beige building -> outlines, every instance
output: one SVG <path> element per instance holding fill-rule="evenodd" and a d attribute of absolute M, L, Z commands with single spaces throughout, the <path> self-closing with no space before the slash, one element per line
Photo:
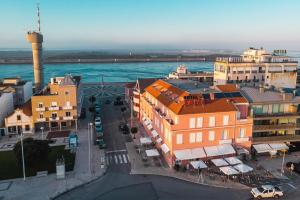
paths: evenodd
<path fill-rule="evenodd" d="M 29 134 L 29 135 L 34 134 L 34 126 L 32 118 L 32 115 L 31 102 L 30 100 L 20 107 L 16 108 L 14 112 L 12 114 L 5 118 L 5 123 L 6 133 L 10 135 L 15 134 L 20 134 L 22 131 L 24 135 Z"/>
<path fill-rule="evenodd" d="M 51 78 L 51 82 L 41 92 L 37 94 L 32 97 L 32 112 L 33 122 L 35 125 L 35 129 L 40 129 L 41 127 L 48 128 L 51 130 L 61 130 L 65 128 L 75 127 L 77 130 L 77 121 L 80 114 L 81 109 L 83 100 L 83 93 L 81 87 L 81 76 L 76 76 L 66 75 L 65 77 L 61 77 Z"/>
<path fill-rule="evenodd" d="M 296 88 L 297 72 L 297 68 L 298 62 L 290 57 L 286 55 L 286 50 L 275 50 L 272 54 L 263 49 L 259 49 L 249 48 L 241 56 L 231 57 L 221 57 L 217 58 L 214 67 L 214 81 L 215 85 L 220 85 L 228 83 L 236 83 L 244 85 L 253 86 L 257 86 L 261 84 L 268 87 L 274 86 L 276 88 Z"/>

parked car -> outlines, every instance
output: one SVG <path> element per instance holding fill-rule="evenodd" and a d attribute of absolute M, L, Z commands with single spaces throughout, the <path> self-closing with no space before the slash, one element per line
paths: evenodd
<path fill-rule="evenodd" d="M 119 125 L 119 130 L 123 132 L 123 134 L 129 134 L 129 129 L 128 125 L 123 122 L 122 121 Z"/>
<path fill-rule="evenodd" d="M 297 173 L 300 174 L 300 161 L 299 163 L 293 162 L 287 162 L 286 165 L 286 167 L 292 171 Z"/>
<path fill-rule="evenodd" d="M 101 124 L 99 125 L 97 125 L 95 126 L 95 130 L 96 134 L 102 132 L 103 132 L 103 128 Z"/>
<path fill-rule="evenodd" d="M 253 188 L 252 187 L 251 194 L 252 194 L 254 198 L 260 199 L 265 198 L 278 198 L 282 196 L 283 196 L 283 192 L 279 187 L 270 185 L 262 185 L 261 187 Z"/>
<path fill-rule="evenodd" d="M 100 125 L 102 124 L 101 119 L 98 115 L 95 119 L 95 126 Z"/>
<path fill-rule="evenodd" d="M 103 139 L 100 139 L 96 142 L 98 142 L 99 148 L 99 149 L 103 149 L 107 147 L 106 144 L 105 144 Z"/>

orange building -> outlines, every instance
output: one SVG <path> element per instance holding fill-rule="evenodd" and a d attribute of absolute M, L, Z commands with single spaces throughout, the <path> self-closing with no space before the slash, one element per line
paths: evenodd
<path fill-rule="evenodd" d="M 206 85 L 186 80 L 158 80 L 146 88 L 140 100 L 141 119 L 149 134 L 157 142 L 157 146 L 162 150 L 163 154 L 170 166 L 174 165 L 175 161 L 184 162 L 197 159 L 207 159 L 232 155 L 236 154 L 236 148 L 242 148 L 249 149 L 251 145 L 252 129 L 253 120 L 248 117 L 248 101 L 238 92 L 236 88 L 231 88 L 231 86 L 212 89 Z"/>
<path fill-rule="evenodd" d="M 65 77 L 61 77 L 51 78 L 51 82 L 39 93 L 33 96 L 32 97 L 32 111 L 33 123 L 35 124 L 35 128 L 38 129 L 42 127 L 47 128 L 51 130 L 55 129 L 61 130 L 62 128 L 74 126 L 77 130 L 77 120 L 80 114 L 81 109 L 83 100 L 83 94 L 81 88 L 81 76 L 76 76 L 66 75 Z"/>

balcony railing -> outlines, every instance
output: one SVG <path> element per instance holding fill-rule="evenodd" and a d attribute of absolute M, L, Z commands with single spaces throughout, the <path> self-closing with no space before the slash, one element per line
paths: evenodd
<path fill-rule="evenodd" d="M 278 113 L 266 114 L 268 113 L 264 114 L 253 114 L 253 115 L 255 118 L 255 120 L 261 118 L 275 118 L 282 117 L 295 116 L 299 116 L 300 114 L 300 112 L 296 112 L 292 113 Z"/>
<path fill-rule="evenodd" d="M 64 106 L 63 109 L 66 110 L 72 110 L 73 108 L 73 106 Z"/>
<path fill-rule="evenodd" d="M 37 122 L 45 122 L 46 120 L 46 118 L 37 118 Z"/>
<path fill-rule="evenodd" d="M 48 108 L 50 112 L 51 111 L 55 111 L 59 110 L 59 107 L 57 106 L 52 106 Z"/>
<path fill-rule="evenodd" d="M 222 140 L 219 140 L 219 144 L 231 144 L 232 143 L 232 139 L 226 139 Z"/>
<path fill-rule="evenodd" d="M 237 138 L 235 139 L 236 143 L 240 143 L 247 142 L 251 139 L 249 137 L 246 137 L 242 138 Z"/>
<path fill-rule="evenodd" d="M 278 141 L 282 142 L 299 141 L 300 141 L 300 135 L 287 135 L 279 136 L 273 135 L 275 136 L 261 137 L 253 137 L 253 138 L 252 142 L 255 143 L 261 143 L 266 142 L 264 143 L 271 142 L 278 142 Z"/>
<path fill-rule="evenodd" d="M 54 118 L 52 117 L 48 118 L 51 120 L 49 121 L 58 121 L 59 119 L 59 117 Z"/>
<path fill-rule="evenodd" d="M 63 120 L 73 120 L 75 118 L 72 116 L 67 116 L 63 117 Z"/>
<path fill-rule="evenodd" d="M 37 110 L 35 111 L 45 111 L 45 107 L 39 107 L 35 109 Z"/>
<path fill-rule="evenodd" d="M 299 128 L 300 124 L 296 124 L 292 123 L 290 124 L 280 124 L 264 125 L 255 125 L 253 126 L 253 130 L 257 132 L 257 131 L 272 130 L 273 130 L 294 129 L 298 126 Z"/>

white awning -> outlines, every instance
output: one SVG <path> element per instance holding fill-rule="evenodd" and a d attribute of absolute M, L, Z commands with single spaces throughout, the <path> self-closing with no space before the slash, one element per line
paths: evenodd
<path fill-rule="evenodd" d="M 170 151 L 167 145 L 166 144 L 162 144 L 161 147 L 161 148 L 164 153 L 168 153 Z"/>
<path fill-rule="evenodd" d="M 157 143 L 161 143 L 162 141 L 161 137 L 160 139 L 159 137 L 156 141 Z"/>
<path fill-rule="evenodd" d="M 290 148 L 284 143 L 270 143 L 269 146 L 274 150 L 287 150 Z"/>
<path fill-rule="evenodd" d="M 151 130 L 153 128 L 151 124 L 148 124 L 147 127 L 148 130 Z"/>
<path fill-rule="evenodd" d="M 242 164 L 235 165 L 234 168 L 238 170 L 238 171 L 242 173 L 246 173 L 254 170 L 253 169 L 253 168 L 247 165 L 242 163 Z"/>
<path fill-rule="evenodd" d="M 140 142 L 142 145 L 147 144 L 151 144 L 152 142 L 152 140 L 148 137 L 141 137 L 140 140 Z"/>
<path fill-rule="evenodd" d="M 223 158 L 231 165 L 241 164 L 243 162 L 236 157 L 229 157 L 227 158 Z"/>
<path fill-rule="evenodd" d="M 197 160 L 199 161 L 191 161 L 190 163 L 193 167 L 195 169 L 202 169 L 207 168 L 207 165 L 201 160 Z"/>
<path fill-rule="evenodd" d="M 222 144 L 224 145 L 212 146 L 208 147 L 204 147 L 204 149 L 206 153 L 207 157 L 220 156 L 222 155 L 235 154 L 235 150 L 233 148 L 231 144 Z"/>
<path fill-rule="evenodd" d="M 272 150 L 272 148 L 267 144 L 255 144 L 257 145 L 253 145 L 253 147 L 257 152 L 258 153 L 265 153 L 273 151 Z"/>
<path fill-rule="evenodd" d="M 212 159 L 211 161 L 214 165 L 218 167 L 223 166 L 228 166 L 229 164 L 223 159 Z"/>
<path fill-rule="evenodd" d="M 195 149 L 191 149 L 191 153 L 193 158 L 191 159 L 204 158 L 206 157 L 206 155 L 204 151 L 203 148 L 193 148 Z"/>
<path fill-rule="evenodd" d="M 174 151 L 175 157 L 179 160 L 189 160 L 194 159 L 205 158 L 206 156 L 205 152 L 204 152 L 203 148 L 193 148 L 195 149 L 190 149 L 176 150 Z"/>
<path fill-rule="evenodd" d="M 150 149 L 145 151 L 147 156 L 150 157 L 156 157 L 160 155 L 158 151 L 155 149 Z"/>
<path fill-rule="evenodd" d="M 226 167 L 222 167 L 218 168 L 225 174 L 228 175 L 232 175 L 239 174 L 239 172 L 232 167 L 230 166 L 224 166 Z"/>
<path fill-rule="evenodd" d="M 152 133 L 151 131 L 153 138 L 154 136 L 154 138 L 158 136 L 158 134 L 156 130 L 152 130 Z"/>

